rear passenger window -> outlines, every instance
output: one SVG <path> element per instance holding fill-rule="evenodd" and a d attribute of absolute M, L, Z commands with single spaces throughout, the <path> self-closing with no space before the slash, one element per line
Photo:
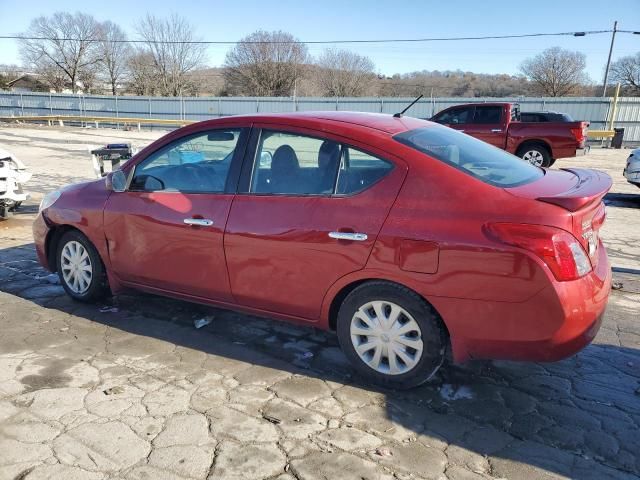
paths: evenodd
<path fill-rule="evenodd" d="M 360 192 L 384 177 L 393 168 L 393 164 L 387 161 L 331 140 L 277 131 L 262 130 L 256 153 L 251 180 L 250 192 L 257 194 L 296 195 L 348 195 Z"/>
<path fill-rule="evenodd" d="M 263 130 L 256 154 L 251 184 L 251 192 L 262 194 L 329 195 L 333 193 L 341 154 L 341 145 L 334 141 L 293 134 L 274 131 Z"/>
<path fill-rule="evenodd" d="M 477 106 L 475 110 L 474 118 L 472 123 L 479 124 L 496 124 L 500 123 L 502 111 L 502 107 L 498 106 Z"/>
<path fill-rule="evenodd" d="M 357 193 L 367 188 L 382 178 L 393 169 L 393 164 L 387 161 L 352 148 L 350 147 L 344 147 L 337 183 L 336 194 L 347 195 Z"/>

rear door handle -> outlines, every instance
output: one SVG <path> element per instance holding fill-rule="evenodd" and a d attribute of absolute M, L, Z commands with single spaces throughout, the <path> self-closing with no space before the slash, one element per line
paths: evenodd
<path fill-rule="evenodd" d="M 368 238 L 367 234 L 361 233 L 338 232 L 334 231 L 335 232 L 329 232 L 328 236 L 331 238 L 340 240 L 361 241 L 366 241 Z"/>
<path fill-rule="evenodd" d="M 501 133 L 502 131 L 502 129 L 491 129 L 491 132 L 494 133 Z"/>
<path fill-rule="evenodd" d="M 209 219 L 191 218 L 185 218 L 183 221 L 185 224 L 193 226 L 209 226 L 213 225 L 213 221 Z"/>

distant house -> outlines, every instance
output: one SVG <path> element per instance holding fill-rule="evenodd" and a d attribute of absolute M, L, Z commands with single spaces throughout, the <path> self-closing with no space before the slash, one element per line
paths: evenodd
<path fill-rule="evenodd" d="M 0 89 L 15 92 L 24 92 L 43 91 L 48 92 L 49 90 L 48 86 L 39 80 L 35 74 L 27 73 L 21 73 L 17 74 L 5 73 L 0 72 Z"/>

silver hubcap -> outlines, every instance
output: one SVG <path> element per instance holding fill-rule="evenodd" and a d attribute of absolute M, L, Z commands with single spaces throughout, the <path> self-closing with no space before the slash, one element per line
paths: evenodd
<path fill-rule="evenodd" d="M 544 161 L 544 158 L 541 152 L 535 150 L 526 151 L 522 158 L 533 165 L 538 166 L 542 166 Z"/>
<path fill-rule="evenodd" d="M 408 312 L 395 303 L 384 301 L 372 301 L 360 307 L 352 317 L 350 328 L 351 340 L 354 347 L 361 360 L 377 372 L 389 375 L 397 375 L 406 373 L 414 368 L 421 358 L 423 351 L 423 343 L 419 325 Z"/>
<path fill-rule="evenodd" d="M 61 265 L 62 275 L 67 286 L 76 294 L 82 294 L 87 291 L 91 283 L 92 277 L 92 266 L 90 258 L 87 251 L 82 244 L 76 241 L 69 241 L 64 246 L 61 253 Z"/>

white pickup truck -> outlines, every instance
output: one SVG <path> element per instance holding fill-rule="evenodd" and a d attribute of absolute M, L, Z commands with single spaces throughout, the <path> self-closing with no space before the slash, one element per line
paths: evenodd
<path fill-rule="evenodd" d="M 32 176 L 25 165 L 13 155 L 0 147 L 0 220 L 7 219 L 20 205 L 24 201 L 28 198 L 28 194 L 23 191 L 23 184 L 27 182 Z"/>

